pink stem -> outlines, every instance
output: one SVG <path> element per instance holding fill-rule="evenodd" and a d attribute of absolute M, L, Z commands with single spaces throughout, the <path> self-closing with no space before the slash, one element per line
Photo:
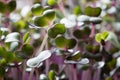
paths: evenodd
<path fill-rule="evenodd" d="M 95 25 L 93 23 L 91 24 L 92 26 L 91 32 L 89 37 L 92 38 L 95 36 Z"/>

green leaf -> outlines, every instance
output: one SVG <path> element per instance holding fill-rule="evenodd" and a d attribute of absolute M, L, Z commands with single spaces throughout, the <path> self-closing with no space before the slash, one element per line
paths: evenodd
<path fill-rule="evenodd" d="M 55 78 L 55 74 L 53 70 L 50 70 L 48 74 L 48 76 L 49 80 L 57 80 Z"/>
<path fill-rule="evenodd" d="M 22 52 L 23 51 L 25 55 L 30 56 L 33 54 L 34 50 L 32 46 L 33 45 L 28 44 L 24 44 L 22 48 Z"/>
<path fill-rule="evenodd" d="M 0 67 L 0 77 L 3 77 L 5 74 L 5 68 L 1 66 Z"/>
<path fill-rule="evenodd" d="M 55 10 L 47 9 L 49 10 L 45 10 L 43 13 L 43 15 L 47 20 L 49 24 L 53 22 L 55 19 L 56 15 Z"/>
<path fill-rule="evenodd" d="M 67 39 L 62 36 L 60 36 L 56 38 L 55 41 L 57 47 L 61 48 L 65 48 L 70 49 L 75 47 L 76 43 L 77 43 L 75 39 Z"/>
<path fill-rule="evenodd" d="M 101 8 L 99 7 L 94 7 L 96 8 L 88 6 L 87 8 L 86 6 L 84 13 L 85 11 L 85 14 L 89 16 L 98 17 L 101 13 Z"/>
<path fill-rule="evenodd" d="M 75 6 L 73 10 L 73 13 L 76 15 L 80 15 L 82 12 L 80 6 Z"/>
<path fill-rule="evenodd" d="M 7 64 L 7 62 L 5 58 L 2 58 L 0 61 L 0 65 L 2 66 L 6 66 Z"/>
<path fill-rule="evenodd" d="M 63 24 L 58 23 L 54 25 L 53 28 L 56 32 L 56 33 L 61 34 L 65 33 L 66 29 L 64 24 Z"/>
<path fill-rule="evenodd" d="M 12 0 L 14 1 L 10 1 L 7 5 L 7 10 L 10 12 L 14 11 L 16 8 L 16 1 Z"/>
<path fill-rule="evenodd" d="M 102 34 L 102 37 L 104 40 L 108 37 L 109 33 L 108 31 L 104 31 Z"/>
<path fill-rule="evenodd" d="M 68 39 L 67 42 L 67 48 L 70 49 L 74 48 L 77 42 L 75 39 Z"/>
<path fill-rule="evenodd" d="M 48 36 L 51 38 L 55 38 L 58 34 L 53 31 L 55 31 L 54 28 L 50 28 L 48 31 Z"/>
<path fill-rule="evenodd" d="M 76 60 L 76 61 L 80 59 L 81 55 L 80 51 L 75 52 L 71 57 L 72 57 L 72 60 Z"/>
<path fill-rule="evenodd" d="M 40 16 L 43 12 L 44 9 L 43 8 L 40 4 L 36 3 L 38 4 L 34 4 L 31 9 L 32 13 L 36 16 Z"/>
<path fill-rule="evenodd" d="M 78 29 L 74 31 L 73 34 L 77 39 L 81 39 L 83 35 L 83 31 Z"/>
<path fill-rule="evenodd" d="M 47 0 L 48 5 L 53 6 L 57 4 L 57 0 Z"/>
<path fill-rule="evenodd" d="M 58 23 L 54 25 L 52 29 L 51 27 L 48 31 L 48 36 L 52 38 L 55 38 L 58 34 L 62 34 L 65 33 L 66 29 L 64 25 L 65 24 L 60 24 Z"/>
<path fill-rule="evenodd" d="M 102 34 L 101 33 L 97 33 L 95 36 L 95 40 L 98 42 L 101 42 L 102 38 Z"/>
<path fill-rule="evenodd" d="M 30 34 L 28 31 L 23 37 L 23 41 L 25 44 L 29 43 L 31 39 Z"/>
<path fill-rule="evenodd" d="M 0 2 L 0 12 L 3 13 L 6 11 L 6 5 L 2 2 Z"/>
<path fill-rule="evenodd" d="M 5 57 L 5 56 L 7 53 L 6 49 L 4 47 L 0 46 L 0 57 Z"/>
<path fill-rule="evenodd" d="M 34 24 L 37 26 L 41 27 L 45 27 L 49 25 L 49 23 L 47 19 L 43 16 L 39 16 L 41 17 L 36 17 L 34 21 Z"/>
<path fill-rule="evenodd" d="M 59 72 L 59 66 L 57 64 L 53 63 L 50 65 L 50 70 L 52 70 L 56 72 Z"/>
<path fill-rule="evenodd" d="M 107 77 L 105 80 L 113 80 L 111 77 Z"/>
<path fill-rule="evenodd" d="M 60 36 L 56 38 L 55 41 L 57 47 L 61 48 L 65 48 L 67 44 L 66 45 L 67 41 L 63 36 Z"/>
<path fill-rule="evenodd" d="M 6 56 L 5 57 L 5 58 L 7 62 L 11 62 L 14 61 L 15 57 L 15 54 L 12 52 L 7 52 Z"/>
<path fill-rule="evenodd" d="M 22 46 L 22 50 L 21 51 L 17 51 L 16 54 L 18 58 L 20 58 L 24 59 L 28 58 L 33 54 L 34 50 L 32 45 L 28 44 L 25 44 Z"/>
<path fill-rule="evenodd" d="M 76 37 L 74 38 L 81 39 L 85 39 L 89 37 L 90 33 L 90 31 L 91 31 L 89 27 L 86 27 L 82 30 L 78 30 L 80 29 L 74 30 L 73 35 Z"/>
<path fill-rule="evenodd" d="M 106 41 L 107 36 L 108 38 L 109 32 L 107 31 L 105 31 L 101 33 L 97 33 L 95 37 L 95 39 L 97 42 L 101 42 L 102 40 Z"/>

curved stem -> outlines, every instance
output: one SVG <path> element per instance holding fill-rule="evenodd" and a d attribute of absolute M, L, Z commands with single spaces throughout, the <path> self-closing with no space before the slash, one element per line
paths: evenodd
<path fill-rule="evenodd" d="M 46 34 L 41 45 L 36 54 L 36 56 L 44 49 L 46 42 L 48 38 L 48 35 Z M 31 80 L 32 77 L 35 69 L 33 68 L 31 72 L 30 71 L 30 75 L 29 80 Z"/>
<path fill-rule="evenodd" d="M 41 52 L 44 48 L 46 44 L 47 38 L 48 40 L 48 35 L 46 34 L 41 45 L 36 54 L 36 55 L 40 54 L 38 53 Z"/>

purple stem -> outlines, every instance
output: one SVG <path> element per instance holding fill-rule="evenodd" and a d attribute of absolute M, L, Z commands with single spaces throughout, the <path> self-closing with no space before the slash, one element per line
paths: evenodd
<path fill-rule="evenodd" d="M 96 69 L 94 75 L 93 80 L 100 80 L 100 77 L 101 69 L 98 69 L 97 71 Z"/>
<path fill-rule="evenodd" d="M 76 64 L 74 64 L 73 67 L 73 80 L 77 80 L 77 73 L 76 68 Z"/>

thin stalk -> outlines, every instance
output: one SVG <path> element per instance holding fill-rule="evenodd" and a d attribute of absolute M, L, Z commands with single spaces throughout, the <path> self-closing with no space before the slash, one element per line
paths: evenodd
<path fill-rule="evenodd" d="M 49 60 L 48 58 L 45 62 L 46 65 L 45 69 L 46 75 L 48 75 L 49 69 Z M 48 45 L 48 41 L 45 42 L 47 42 L 45 48 L 47 51 L 49 49 Z"/>
<path fill-rule="evenodd" d="M 44 49 L 46 42 L 48 38 L 48 35 L 46 34 L 41 45 L 36 54 L 36 56 Z M 29 80 L 31 80 L 32 77 L 35 69 L 33 68 L 31 72 L 30 71 L 30 75 Z"/>
<path fill-rule="evenodd" d="M 23 65 L 22 77 L 22 80 L 25 80 L 25 74 L 26 64 L 26 60 L 24 60 Z"/>
<path fill-rule="evenodd" d="M 39 80 L 39 73 L 38 69 L 35 70 L 36 74 L 36 80 Z"/>
<path fill-rule="evenodd" d="M 32 78 L 35 68 L 32 68 L 32 71 L 30 73 L 29 80 L 32 80 Z"/>
<path fill-rule="evenodd" d="M 95 26 L 92 22 L 91 26 L 92 25 L 91 33 L 90 34 L 90 38 L 93 38 L 95 35 Z"/>
<path fill-rule="evenodd" d="M 64 16 L 66 16 L 66 15 L 63 2 L 61 1 L 63 0 L 59 0 L 58 5 L 59 9 L 60 9 Z"/>
<path fill-rule="evenodd" d="M 36 54 L 36 55 L 40 54 L 38 53 L 41 52 L 44 48 L 46 44 L 48 37 L 48 35 L 46 34 L 40 47 L 38 50 L 38 52 Z"/>
<path fill-rule="evenodd" d="M 73 80 L 77 80 L 77 73 L 76 68 L 76 64 L 74 64 L 73 67 Z"/>
<path fill-rule="evenodd" d="M 48 58 L 45 62 L 46 65 L 45 70 L 46 75 L 48 75 L 49 69 L 49 60 Z"/>

